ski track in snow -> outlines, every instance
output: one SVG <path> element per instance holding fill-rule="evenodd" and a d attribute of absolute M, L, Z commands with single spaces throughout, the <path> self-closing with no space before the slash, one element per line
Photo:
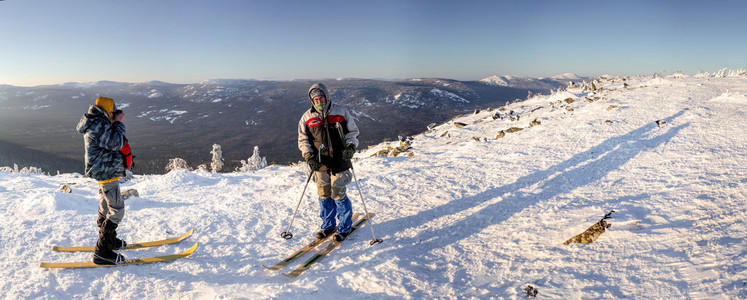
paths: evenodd
<path fill-rule="evenodd" d="M 357 154 L 353 164 L 370 212 L 375 212 L 374 229 L 384 243 L 369 247 L 370 225 L 364 226 L 340 247 L 294 281 L 260 266 L 275 263 L 307 243 L 319 226 L 315 184 L 309 183 L 291 232 L 296 236 L 287 242 L 278 236 L 286 230 L 308 175 L 302 166 L 271 166 L 255 172 L 215 174 L 182 170 L 162 175 L 142 175 L 122 184 L 122 190 L 137 189 L 140 196 L 126 200 L 126 215 L 117 233 L 131 242 L 170 238 L 195 228 L 195 234 L 179 244 L 122 252 L 128 258 L 162 255 L 184 251 L 197 241 L 201 244 L 192 256 L 172 262 L 110 268 L 51 270 L 38 268 L 41 261 L 90 261 L 91 253 L 57 253 L 50 250 L 53 245 L 94 245 L 96 240 L 97 183 L 76 174 L 46 175 L 0 172 L 0 263 L 0 289 L 6 298 L 94 298 L 247 299 L 298 298 L 302 299 L 357 298 L 427 299 L 436 298 L 523 298 L 527 284 L 537 289 L 539 298 L 747 298 L 747 245 L 745 219 L 747 208 L 747 77 L 716 78 L 687 76 L 683 78 L 634 77 L 623 82 L 621 77 L 595 84 L 604 90 L 597 93 L 578 88 L 533 98 L 506 106 L 522 117 L 517 121 L 490 118 L 498 109 L 461 116 L 413 138 L 413 157 L 368 157 L 386 145 L 382 144 Z M 611 227 L 594 243 L 563 245 L 564 241 L 585 230 L 612 209 Z M 353 182 L 347 189 L 355 211 L 363 211 L 358 190 Z M 496 140 L 499 131 L 516 126 L 525 129 Z M 72 194 L 58 192 L 60 184 L 70 184 Z M 282 270 L 292 270 L 309 255 Z M 454 127 L 453 122 L 466 123 L 465 128 Z M 542 125 L 528 126 L 536 118 Z"/>

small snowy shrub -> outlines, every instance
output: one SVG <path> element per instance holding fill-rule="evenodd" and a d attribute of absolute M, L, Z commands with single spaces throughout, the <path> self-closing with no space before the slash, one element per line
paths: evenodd
<path fill-rule="evenodd" d="M 682 71 L 678 70 L 679 71 L 675 71 L 675 73 L 669 76 L 670 78 L 681 79 L 686 77 L 686 76 Z"/>
<path fill-rule="evenodd" d="M 165 169 L 167 173 L 173 171 L 183 169 L 187 169 L 188 171 L 188 166 L 186 161 L 184 159 L 180 158 L 174 158 L 169 160 L 169 162 L 165 168 Z"/>
<path fill-rule="evenodd" d="M 43 174 L 43 170 L 41 168 L 33 167 L 26 167 L 19 169 L 18 165 L 14 164 L 13 168 L 7 166 L 1 167 L 0 168 L 0 172 L 18 173 L 23 174 Z"/>
<path fill-rule="evenodd" d="M 41 168 L 33 167 L 27 167 L 22 170 L 22 173 L 27 174 L 42 174 L 43 172 Z"/>

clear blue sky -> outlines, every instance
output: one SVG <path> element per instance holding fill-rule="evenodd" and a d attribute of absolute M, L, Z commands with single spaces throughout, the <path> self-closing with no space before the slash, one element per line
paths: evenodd
<path fill-rule="evenodd" d="M 284 80 L 304 78 L 336 78 L 343 77 L 376 78 L 439 77 L 474 81 L 494 74 L 538 77 L 570 72 L 588 76 L 652 74 L 660 71 L 694 73 L 699 70 L 711 72 L 724 68 L 747 68 L 747 5 L 747 1 L 449 1 L 298 1 L 292 0 L 248 1 L 137 0 L 121 1 L 83 0 L 0 0 L 0 83 L 25 86 L 105 80 L 140 82 L 155 80 L 177 83 L 190 83 L 216 78 Z"/>

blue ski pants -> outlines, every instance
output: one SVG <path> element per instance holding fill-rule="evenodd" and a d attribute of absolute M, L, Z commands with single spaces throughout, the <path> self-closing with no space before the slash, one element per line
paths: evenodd
<path fill-rule="evenodd" d="M 339 200 L 334 200 L 331 198 L 319 198 L 321 210 L 320 216 L 323 222 L 321 228 L 323 230 L 327 230 L 333 228 L 337 225 L 337 231 L 344 233 L 351 231 L 352 221 L 352 207 L 351 202 L 347 196 L 346 196 Z M 339 225 L 336 224 L 336 220 L 339 220 Z"/>
<path fill-rule="evenodd" d="M 337 226 L 337 231 L 344 233 L 351 231 L 352 221 L 352 206 L 350 201 L 346 194 L 346 185 L 350 183 L 352 179 L 351 171 L 347 170 L 333 175 L 323 172 L 314 172 L 314 180 L 317 185 L 320 205 L 320 216 L 323 222 L 320 229 L 327 230 Z"/>

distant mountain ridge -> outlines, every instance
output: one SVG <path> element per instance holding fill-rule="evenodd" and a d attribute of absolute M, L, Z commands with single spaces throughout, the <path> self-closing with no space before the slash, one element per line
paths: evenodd
<path fill-rule="evenodd" d="M 82 137 L 73 130 L 79 119 L 98 96 L 112 97 L 126 114 L 125 125 L 136 159 L 136 173 L 161 173 L 169 158 L 182 157 L 192 166 L 209 162 L 212 143 L 221 144 L 228 169 L 233 170 L 240 160 L 248 158 L 256 144 L 269 163 L 289 163 L 301 160 L 296 145 L 296 131 L 298 119 L 311 106 L 307 96 L 308 87 L 319 80 L 269 81 L 237 79 L 214 79 L 191 84 L 175 84 L 158 81 L 135 83 L 105 81 L 24 87 L 0 85 L 0 141 L 40 153 L 38 167 L 51 171 L 82 172 Z M 467 81 L 433 78 L 421 78 L 398 80 L 347 79 L 320 80 L 329 87 L 331 100 L 350 109 L 361 129 L 360 139 L 363 147 L 401 136 L 413 135 L 425 131 L 428 124 L 441 122 L 476 109 L 501 106 L 507 102 L 526 98 L 528 92 L 541 93 L 566 85 L 569 79 L 503 77 L 503 81 L 493 80 Z M 1 158 L 0 165 L 12 165 L 14 156 L 9 153 Z M 79 161 L 79 166 L 68 161 Z"/>
<path fill-rule="evenodd" d="M 582 77 L 572 73 L 566 73 L 545 78 L 541 77 L 539 78 L 523 77 L 508 75 L 500 76 L 496 75 L 481 79 L 479 82 L 491 85 L 495 85 L 509 87 L 528 89 L 541 89 L 546 90 L 555 89 L 561 86 L 565 86 L 570 82 L 579 82 L 591 79 L 587 77 Z"/>
<path fill-rule="evenodd" d="M 561 81 L 567 80 L 576 81 L 590 80 L 592 78 L 588 77 L 580 76 L 574 73 L 562 73 L 564 74 L 555 75 L 548 78 Z M 541 76 L 539 79 L 543 79 Z"/>

